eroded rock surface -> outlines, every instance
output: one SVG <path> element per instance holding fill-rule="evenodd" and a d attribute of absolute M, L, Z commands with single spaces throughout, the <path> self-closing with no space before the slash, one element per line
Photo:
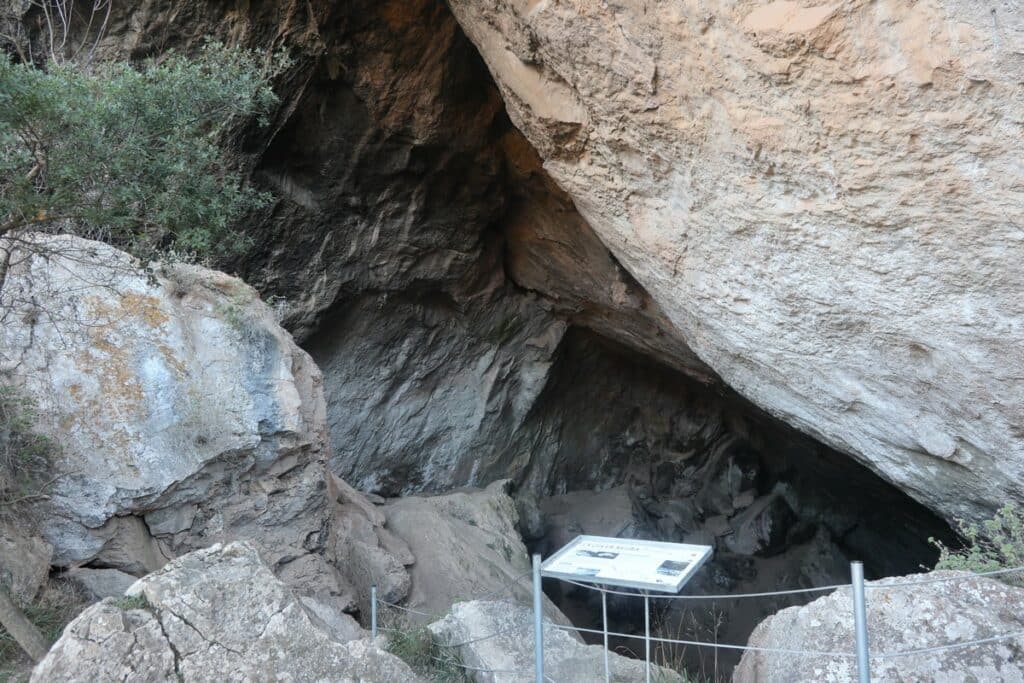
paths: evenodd
<path fill-rule="evenodd" d="M 537 149 L 550 173 L 600 238 L 671 322 L 675 335 L 731 386 L 779 418 L 857 458 L 945 516 L 980 516 L 1009 499 L 1024 500 L 1024 389 L 1021 338 L 1024 187 L 1021 183 L 1024 17 L 1010 1 L 986 5 L 964 0 L 823 3 L 768 2 L 672 3 L 577 1 L 452 0 L 449 5 L 495 76 L 513 121 Z"/>
<path fill-rule="evenodd" d="M 325 418 L 320 372 L 251 289 L 238 280 L 200 267 L 174 265 L 146 274 L 130 257 L 108 246 L 71 237 L 40 237 L 32 250 L 14 249 L 0 304 L 5 317 L 0 332 L 0 355 L 21 391 L 36 401 L 41 421 L 38 428 L 62 446 L 53 464 L 56 480 L 49 505 L 42 510 L 41 527 L 53 550 L 53 565 L 93 562 L 138 574 L 158 569 L 171 557 L 225 538 L 261 539 L 275 568 L 322 548 L 327 514 L 324 489 Z"/>
<path fill-rule="evenodd" d="M 1024 590 L 989 579 L 963 579 L 967 575 L 957 572 L 935 572 L 867 583 L 868 629 L 871 658 L 872 680 L 891 682 L 929 681 L 937 683 L 957 683 L 968 680 L 1007 683 L 1024 681 L 1024 669 L 1021 664 L 1024 648 L 1019 637 L 968 647 L 890 659 L 879 655 L 935 647 L 1024 631 Z M 850 590 L 844 589 L 800 607 L 787 608 L 765 620 L 752 634 L 749 643 L 753 647 L 803 649 L 831 652 L 854 652 L 852 601 Z M 796 657 L 791 654 L 746 652 L 734 674 L 733 683 L 794 683 L 813 680 L 825 683 L 843 683 L 857 681 L 856 662 L 850 657 Z M 951 581 L 913 585 L 917 580 L 947 578 Z"/>
<path fill-rule="evenodd" d="M 88 683 L 129 680 L 142 682 L 279 680 L 381 683 L 403 683 L 420 680 L 403 662 L 363 638 L 342 643 L 313 623 L 296 596 L 264 564 L 254 545 L 238 542 L 226 545 L 219 544 L 185 555 L 136 583 L 130 592 L 143 600 L 132 606 L 109 599 L 88 608 L 67 627 L 63 635 L 33 672 L 32 682 L 62 681 Z"/>

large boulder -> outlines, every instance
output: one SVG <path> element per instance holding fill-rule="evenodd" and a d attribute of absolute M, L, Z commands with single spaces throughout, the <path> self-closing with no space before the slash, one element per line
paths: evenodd
<path fill-rule="evenodd" d="M 958 683 L 964 681 L 1007 683 L 1024 681 L 1024 639 L 1020 636 L 979 645 L 891 658 L 884 655 L 1024 632 L 1024 590 L 989 579 L 973 579 L 961 572 L 941 572 L 868 582 L 866 592 L 872 681 L 902 683 L 925 681 L 936 683 Z M 751 635 L 748 646 L 845 653 L 854 652 L 852 601 L 850 589 L 842 589 L 803 606 L 787 608 L 766 619 Z M 747 651 L 734 673 L 733 683 L 800 683 L 813 680 L 822 683 L 844 683 L 857 681 L 856 663 L 852 658 Z M 924 579 L 949 579 L 930 583 L 917 583 Z"/>
<path fill-rule="evenodd" d="M 512 120 L 537 148 L 548 171 L 622 266 L 637 280 L 671 323 L 667 328 L 735 389 L 786 422 L 855 457 L 944 515 L 980 517 L 1009 498 L 1024 502 L 1024 382 L 1020 322 L 1023 318 L 1024 194 L 1021 183 L 1024 15 L 1014 4 L 957 0 L 853 2 L 788 2 L 649 3 L 641 0 L 542 2 L 515 0 L 450 0 L 449 5 L 497 80 Z"/>
<path fill-rule="evenodd" d="M 258 538 L 273 566 L 284 565 L 323 547 L 327 512 L 323 477 L 326 424 L 320 373 L 252 289 L 233 277 L 199 267 L 179 264 L 144 268 L 129 256 L 109 246 L 72 237 L 38 235 L 14 243 L 0 301 L 5 320 L 0 329 L 0 360 L 21 391 L 37 403 L 41 430 L 62 446 L 53 464 L 56 482 L 40 525 L 53 550 L 53 564 L 64 566 L 92 562 L 138 574 L 158 569 L 169 558 L 219 540 Z"/>
<path fill-rule="evenodd" d="M 416 561 L 410 568 L 411 586 L 406 605 L 433 615 L 444 614 L 455 602 L 486 598 L 507 598 L 529 601 L 531 594 L 531 564 L 529 555 L 518 532 L 518 514 L 516 504 L 509 494 L 510 482 L 503 480 L 492 483 L 485 489 L 457 491 L 437 496 L 409 496 L 391 501 L 382 508 L 387 518 L 387 528 L 407 543 Z M 559 623 L 567 623 L 552 603 L 546 602 L 546 612 Z"/>
<path fill-rule="evenodd" d="M 475 683 L 523 683 L 533 680 L 534 642 L 534 622 L 532 609 L 512 600 L 477 601 L 454 604 L 450 614 L 428 627 L 441 647 L 454 646 Z M 604 648 L 600 645 L 585 645 L 565 630 L 555 628 L 547 621 L 544 631 L 544 664 L 546 678 L 561 683 L 591 683 L 604 680 Z M 617 683 L 631 683 L 645 679 L 644 661 L 609 652 L 611 680 Z M 683 677 L 670 669 L 653 665 L 652 679 L 666 683 L 683 683 Z"/>
<path fill-rule="evenodd" d="M 382 683 L 405 683 L 420 680 L 405 664 L 364 638 L 342 643 L 312 621 L 295 594 L 273 576 L 254 546 L 241 541 L 224 546 L 219 544 L 185 555 L 136 583 L 129 592 L 136 597 L 131 604 L 108 599 L 87 609 L 66 628 L 63 635 L 33 672 L 32 683 L 57 681 L 89 683 L 130 680 L 144 683 L 174 680 L 186 682 L 267 680 Z"/>

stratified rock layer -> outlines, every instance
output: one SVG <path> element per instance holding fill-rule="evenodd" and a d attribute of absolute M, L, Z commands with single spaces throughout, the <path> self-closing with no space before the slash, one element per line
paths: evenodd
<path fill-rule="evenodd" d="M 964 681 L 984 681 L 994 683 L 1016 683 L 1024 680 L 1024 640 L 1020 636 L 972 646 L 891 658 L 886 655 L 997 637 L 1024 631 L 1024 590 L 989 579 L 974 579 L 961 572 L 936 572 L 867 583 L 866 593 L 872 680 L 890 683 L 918 681 L 957 683 Z M 847 653 L 855 652 L 851 590 L 843 589 L 803 606 L 787 608 L 763 621 L 752 634 L 748 644 L 753 647 Z M 797 655 L 747 651 L 734 673 L 733 683 L 802 683 L 809 680 L 824 683 L 851 683 L 857 680 L 856 660 L 849 656 Z M 944 579 L 950 580 L 913 585 L 921 580 Z"/>
<path fill-rule="evenodd" d="M 1024 396 L 1022 335 L 1024 276 L 1024 183 L 1020 166 L 1024 104 L 1024 15 L 1010 2 L 983 4 L 968 0 L 817 2 L 650 3 L 637 1 L 452 0 L 449 5 L 497 80 L 511 116 L 596 233 L 672 322 L 676 335 L 731 386 L 783 420 L 860 459 L 918 499 L 949 516 L 979 516 L 1008 499 L 1024 500 Z"/>
<path fill-rule="evenodd" d="M 386 683 L 404 683 L 420 680 L 403 662 L 362 638 L 342 643 L 312 621 L 295 595 L 270 572 L 254 546 L 239 542 L 223 546 L 219 544 L 184 556 L 136 583 L 129 592 L 141 599 L 131 605 L 109 599 L 87 609 L 68 626 L 63 635 L 33 672 L 32 682 L 60 681 L 90 683 L 127 680 L 152 683 L 174 680 L 185 682 L 263 680 Z"/>

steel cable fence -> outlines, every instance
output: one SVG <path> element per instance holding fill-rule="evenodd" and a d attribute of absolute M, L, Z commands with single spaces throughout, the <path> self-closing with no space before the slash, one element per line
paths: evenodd
<path fill-rule="evenodd" d="M 643 640 L 655 643 L 794 656 L 831 657 L 856 660 L 858 653 L 811 649 L 764 647 L 661 637 L 571 626 L 547 621 L 541 627 L 600 636 L 626 639 Z M 598 585 L 562 579 L 566 583 L 600 593 L 658 600 L 723 600 L 771 597 L 826 592 L 854 587 L 853 583 L 764 592 L 706 595 L 654 595 L 637 591 L 618 590 Z M 880 661 L 945 652 L 1016 639 L 1024 639 L 1024 630 L 963 641 L 893 652 L 868 653 L 870 660 Z M 891 583 L 861 584 L 868 591 L 902 590 L 928 584 L 961 582 L 1007 575 L 1024 571 L 1023 566 L 988 571 Z M 441 647 L 456 649 L 520 631 L 523 627 L 515 627 L 456 643 L 437 643 Z M 460 664 L 456 664 L 467 671 L 524 676 L 534 676 L 534 670 L 486 669 Z M 443 617 L 377 599 L 381 605 L 437 620 Z M 473 600 L 485 600 L 497 594 L 510 593 L 516 584 L 531 573 L 526 572 L 512 579 L 509 586 Z M 555 683 L 545 674 L 542 679 L 548 683 Z M 375 627 L 375 630 L 395 631 L 384 627 Z"/>

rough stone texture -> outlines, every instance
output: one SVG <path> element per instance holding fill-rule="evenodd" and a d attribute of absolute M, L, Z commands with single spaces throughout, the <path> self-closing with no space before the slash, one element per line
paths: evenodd
<path fill-rule="evenodd" d="M 123 596 L 126 592 L 139 578 L 115 569 L 78 568 L 65 573 L 66 578 L 76 583 L 87 597 L 93 600 L 101 600 L 108 597 L 117 598 Z"/>
<path fill-rule="evenodd" d="M 370 633 L 362 628 L 352 615 L 339 612 L 330 606 L 310 597 L 302 596 L 300 600 L 310 619 L 319 629 L 327 633 L 332 639 L 342 643 L 363 638 L 369 637 Z"/>
<path fill-rule="evenodd" d="M 47 581 L 53 549 L 46 541 L 34 535 L 27 535 L 24 531 L 9 523 L 0 523 L 0 585 L 7 589 L 15 600 L 21 603 L 31 601 Z"/>
<path fill-rule="evenodd" d="M 388 528 L 408 543 L 416 560 L 410 569 L 411 589 L 405 605 L 430 614 L 444 614 L 454 602 L 485 598 L 507 598 L 530 601 L 531 592 L 529 555 L 518 533 L 518 515 L 515 503 L 508 493 L 510 486 L 509 481 L 496 481 L 483 490 L 458 491 L 436 496 L 410 496 L 391 501 L 384 508 Z M 546 603 L 549 615 L 561 624 L 565 619 L 552 604 Z"/>
<path fill-rule="evenodd" d="M 39 428 L 62 445 L 54 464 L 58 478 L 41 526 L 54 551 L 53 563 L 61 566 L 92 561 L 139 574 L 159 568 L 170 557 L 221 539 L 259 538 L 275 567 L 322 548 L 327 512 L 323 483 L 325 434 L 324 405 L 320 372 L 250 288 L 234 278 L 198 267 L 174 265 L 145 274 L 130 257 L 108 246 L 69 237 L 42 237 L 30 254 L 16 247 L 0 300 L 5 319 L 0 330 L 0 355 L 19 387 L 38 404 Z"/>
<path fill-rule="evenodd" d="M 398 603 L 408 595 L 411 585 L 411 578 L 406 568 L 416 560 L 408 546 L 387 529 L 385 514 L 360 493 L 335 476 L 330 475 L 329 494 L 334 502 L 328 548 L 328 555 L 352 588 L 352 601 L 364 616 L 370 614 L 371 587 L 377 585 L 379 599 L 392 603 Z"/>
<path fill-rule="evenodd" d="M 1024 631 L 1024 591 L 990 579 L 952 581 L 913 586 L 907 585 L 922 579 L 963 577 L 961 572 L 936 572 L 867 583 L 869 640 L 872 656 L 906 651 Z M 994 683 L 1017 683 L 1024 680 L 1024 639 L 1018 638 L 960 649 L 889 659 L 872 658 L 872 680 L 886 682 L 928 681 L 934 683 L 959 683 L 963 681 L 984 681 Z M 804 649 L 852 653 L 854 646 L 850 590 L 840 590 L 806 605 L 785 609 L 764 621 L 753 633 L 748 644 L 754 647 Z M 734 673 L 733 683 L 795 683 L 812 680 L 824 683 L 843 683 L 857 681 L 856 663 L 851 658 L 805 657 L 747 652 Z"/>
<path fill-rule="evenodd" d="M 117 607 L 113 599 L 108 599 L 87 609 L 67 626 L 63 634 L 47 655 L 34 669 L 31 681 L 42 683 L 61 681 L 81 683 L 124 681 L 138 681 L 142 683 L 154 683 L 176 680 L 176 654 L 163 631 L 159 618 L 149 611 L 140 609 L 124 610 Z"/>
<path fill-rule="evenodd" d="M 464 643 L 477 640 L 457 648 L 464 664 L 470 667 L 508 673 L 469 672 L 475 683 L 524 683 L 533 680 L 534 626 L 532 609 L 511 601 L 475 601 L 454 604 L 450 615 L 428 626 L 439 643 Z M 554 628 L 547 621 L 544 632 L 545 676 L 561 683 L 591 683 L 604 679 L 604 647 L 599 645 L 585 645 L 563 630 Z M 632 683 L 644 679 L 644 661 L 611 653 L 610 658 L 611 680 L 621 683 Z M 683 683 L 683 677 L 669 669 L 654 666 L 651 679 L 668 683 Z M 493 638 L 484 638 L 492 634 L 502 634 Z"/>
<path fill-rule="evenodd" d="M 254 545 L 238 542 L 227 545 L 218 544 L 176 559 L 157 572 L 139 581 L 130 592 L 145 598 L 148 604 L 144 608 L 123 610 L 110 598 L 86 610 L 67 627 L 63 635 L 33 672 L 32 682 L 105 683 L 109 681 L 244 681 L 259 680 L 403 683 L 420 680 L 404 663 L 364 639 L 341 644 L 312 623 L 295 595 L 264 565 Z"/>
<path fill-rule="evenodd" d="M 360 489 L 389 495 L 487 483 L 496 477 L 473 472 L 477 454 L 503 452 L 541 390 L 565 323 L 584 325 L 706 379 L 713 374 L 671 334 L 666 317 L 586 226 L 568 197 L 549 180 L 535 152 L 505 116 L 501 99 L 476 51 L 441 0 L 278 1 L 238 7 L 202 1 L 183 11 L 168 0 L 118 4 L 99 50 L 102 56 L 149 56 L 173 48 L 187 52 L 212 35 L 261 50 L 286 45 L 296 64 L 274 82 L 282 101 L 268 128 L 246 127 L 238 132 L 235 156 L 255 185 L 274 193 L 274 204 L 246 222 L 256 245 L 252 253 L 231 264 L 277 308 L 285 324 L 311 351 L 325 371 L 334 470 Z"/>
<path fill-rule="evenodd" d="M 452 0 L 449 5 L 497 80 L 512 119 L 538 150 L 548 171 L 608 248 L 670 320 L 676 335 L 734 389 L 787 422 L 860 459 L 918 499 L 944 514 L 977 517 L 1009 499 L 1024 500 L 1024 387 L 1020 321 L 1024 319 L 1024 276 L 1018 266 L 1024 253 L 1024 187 L 1021 183 L 1024 16 L 1012 2 L 979 3 L 966 0 L 819 2 L 706 2 Z"/>
<path fill-rule="evenodd" d="M 327 397 L 332 446 L 331 469 L 360 488 L 392 495 L 476 484 L 480 479 L 478 452 L 498 453 L 524 423 L 546 381 L 552 358 L 566 325 L 524 299 L 511 299 L 500 289 L 483 293 L 463 306 L 448 296 L 422 301 L 367 299 L 348 310 L 310 342 L 310 351 L 329 379 Z"/>

